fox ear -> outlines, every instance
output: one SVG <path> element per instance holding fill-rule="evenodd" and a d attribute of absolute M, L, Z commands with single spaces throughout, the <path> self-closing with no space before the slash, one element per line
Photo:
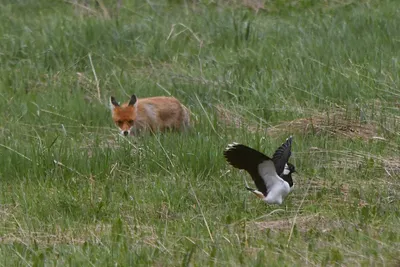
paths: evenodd
<path fill-rule="evenodd" d="M 110 99 L 110 106 L 112 110 L 114 107 L 118 107 L 120 106 L 119 104 L 113 96 L 111 96 Z"/>
<path fill-rule="evenodd" d="M 135 105 L 137 101 L 137 97 L 133 94 L 131 97 L 131 98 L 128 105 L 130 106 L 134 106 Z"/>

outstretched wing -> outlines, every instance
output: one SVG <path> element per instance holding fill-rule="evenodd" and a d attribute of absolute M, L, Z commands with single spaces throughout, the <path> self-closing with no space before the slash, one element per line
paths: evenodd
<path fill-rule="evenodd" d="M 267 188 L 271 182 L 268 179 L 270 173 L 274 173 L 276 174 L 274 165 L 271 159 L 262 153 L 258 151 L 246 146 L 241 144 L 234 143 L 229 145 L 224 151 L 224 155 L 226 159 L 232 166 L 236 168 L 245 170 L 249 173 L 253 180 L 256 186 L 259 191 L 266 195 L 268 191 Z M 267 167 L 259 167 L 264 165 L 265 163 Z M 270 164 L 267 163 L 270 162 Z"/>
<path fill-rule="evenodd" d="M 276 171 L 279 176 L 282 176 L 283 173 L 286 165 L 291 155 L 292 137 L 291 135 L 275 152 L 272 159 L 275 165 Z"/>

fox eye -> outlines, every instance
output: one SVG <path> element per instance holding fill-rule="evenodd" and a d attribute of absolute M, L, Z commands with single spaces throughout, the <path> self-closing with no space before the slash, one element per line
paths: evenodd
<path fill-rule="evenodd" d="M 133 124 L 135 122 L 133 120 L 129 120 L 128 122 L 129 124 Z"/>
<path fill-rule="evenodd" d="M 120 120 L 116 122 L 120 125 L 124 123 Z"/>

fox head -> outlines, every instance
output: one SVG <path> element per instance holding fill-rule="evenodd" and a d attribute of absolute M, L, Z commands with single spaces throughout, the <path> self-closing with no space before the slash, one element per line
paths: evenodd
<path fill-rule="evenodd" d="M 137 97 L 134 95 L 132 95 L 130 101 L 121 105 L 120 105 L 112 95 L 110 98 L 110 106 L 112 113 L 112 117 L 115 123 L 120 130 L 120 133 L 125 136 L 129 135 L 131 132 L 131 130 L 134 125 L 136 119 L 137 109 Z"/>

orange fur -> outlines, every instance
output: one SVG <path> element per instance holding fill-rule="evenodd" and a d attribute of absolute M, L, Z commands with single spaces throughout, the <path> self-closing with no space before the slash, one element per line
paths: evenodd
<path fill-rule="evenodd" d="M 117 103 L 114 97 L 110 98 L 112 117 L 115 123 L 120 129 L 122 134 L 126 135 L 131 134 L 137 134 L 143 131 L 149 131 L 153 132 L 160 131 L 164 131 L 168 129 L 177 130 L 184 130 L 190 126 L 190 119 L 189 110 L 174 97 L 166 97 L 162 96 L 138 99 L 135 95 L 132 95 L 130 101 L 121 105 Z"/>

